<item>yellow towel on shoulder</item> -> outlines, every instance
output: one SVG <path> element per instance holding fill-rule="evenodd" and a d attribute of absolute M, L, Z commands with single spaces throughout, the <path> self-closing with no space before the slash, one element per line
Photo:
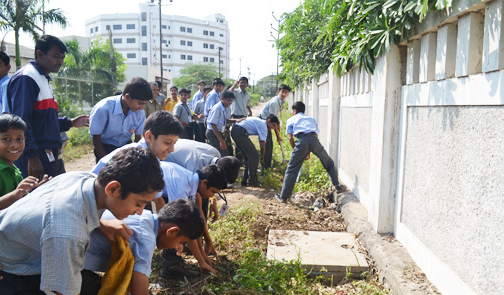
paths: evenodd
<path fill-rule="evenodd" d="M 102 280 L 102 286 L 98 294 L 99 295 L 126 295 L 128 287 L 130 283 L 133 271 L 134 259 L 128 242 L 125 243 L 122 237 L 116 236 L 117 243 L 112 243 L 112 248 L 111 259 L 107 270 Z"/>

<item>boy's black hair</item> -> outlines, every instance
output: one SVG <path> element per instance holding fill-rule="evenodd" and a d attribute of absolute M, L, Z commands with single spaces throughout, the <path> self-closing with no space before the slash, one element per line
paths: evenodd
<path fill-rule="evenodd" d="M 170 92 L 172 89 L 176 89 L 178 93 L 178 87 L 174 86 L 173 86 L 171 87 L 170 88 Z"/>
<path fill-rule="evenodd" d="M 184 132 L 184 129 L 180 122 L 176 119 L 174 115 L 169 112 L 164 110 L 160 110 L 153 113 L 147 118 L 144 124 L 143 136 L 145 136 L 146 131 L 150 130 L 156 140 L 159 135 L 171 135 L 182 136 Z"/>
<path fill-rule="evenodd" d="M 298 101 L 296 102 L 292 105 L 292 109 L 297 111 L 297 113 L 304 113 L 305 111 L 305 105 L 302 101 Z"/>
<path fill-rule="evenodd" d="M 153 98 L 153 94 L 149 83 L 144 79 L 140 77 L 133 77 L 126 85 L 123 91 L 123 95 L 129 94 L 129 96 L 133 99 L 135 99 L 143 101 L 147 101 L 152 99 Z"/>
<path fill-rule="evenodd" d="M 291 92 L 291 87 L 289 87 L 289 86 L 285 84 L 282 84 L 280 85 L 278 90 L 280 91 L 282 90 L 286 90 L 290 92 Z"/>
<path fill-rule="evenodd" d="M 118 181 L 121 185 L 121 200 L 126 199 L 130 193 L 143 194 L 141 193 L 160 191 L 164 189 L 164 182 L 158 159 L 151 151 L 145 148 L 128 148 L 120 151 L 115 155 L 107 163 L 100 171 L 97 179 L 99 184 L 104 187 L 111 181 Z"/>
<path fill-rule="evenodd" d="M 114 92 L 114 96 L 121 95 L 122 95 L 122 90 L 118 90 Z"/>
<path fill-rule="evenodd" d="M 193 201 L 181 199 L 177 199 L 167 204 L 157 212 L 158 219 L 159 223 L 173 223 L 177 225 L 180 230 L 177 236 L 185 236 L 192 240 L 199 238 L 203 235 L 204 227 L 204 221 L 201 215 L 198 207 Z"/>
<path fill-rule="evenodd" d="M 232 98 L 233 99 L 235 98 L 234 93 L 231 91 L 227 90 L 222 93 L 222 98 L 228 100 Z"/>
<path fill-rule="evenodd" d="M 37 57 L 36 53 L 39 49 L 40 50 L 46 55 L 53 45 L 56 45 L 61 52 L 67 54 L 68 50 L 65 44 L 58 38 L 54 36 L 50 35 L 43 35 L 36 41 L 35 52 L 35 60 Z"/>
<path fill-rule="evenodd" d="M 8 66 L 10 63 L 10 58 L 4 51 L 0 51 L 0 60 L 5 64 L 3 65 Z"/>
<path fill-rule="evenodd" d="M 21 130 L 26 131 L 27 127 L 26 123 L 22 120 L 19 116 L 11 114 L 0 114 L 0 132 L 6 132 L 11 128 L 15 130 Z"/>
<path fill-rule="evenodd" d="M 236 157 L 232 156 L 226 156 L 221 158 L 220 158 L 216 161 L 216 165 L 224 169 L 226 173 L 228 183 L 231 184 L 235 182 L 238 176 L 240 168 L 241 168 L 241 162 Z"/>
<path fill-rule="evenodd" d="M 266 119 L 266 120 L 270 120 L 270 123 L 273 123 L 280 124 L 278 117 L 272 114 L 270 114 Z"/>
<path fill-rule="evenodd" d="M 212 89 L 213 88 L 209 86 L 205 86 L 204 88 L 203 86 L 202 92 L 211 91 Z"/>
<path fill-rule="evenodd" d="M 197 171 L 200 181 L 208 180 L 207 189 L 211 187 L 221 190 L 227 188 L 227 177 L 226 172 L 223 168 L 216 165 L 208 165 Z"/>
<path fill-rule="evenodd" d="M 240 77 L 238 81 L 242 81 L 243 80 L 248 83 L 248 78 L 243 76 L 244 77 Z"/>
<path fill-rule="evenodd" d="M 225 86 L 225 84 L 223 80 L 219 78 L 215 78 L 213 81 L 212 86 L 218 85 L 219 84 Z"/>
<path fill-rule="evenodd" d="M 185 88 L 183 88 L 179 90 L 179 94 L 184 93 L 189 94 L 189 91 Z"/>
<path fill-rule="evenodd" d="M 162 83 L 159 81 L 155 81 L 155 82 L 160 89 L 162 88 Z"/>
<path fill-rule="evenodd" d="M 200 80 L 197 84 L 198 85 L 202 84 L 202 83 L 206 85 L 206 82 L 204 80 Z"/>
<path fill-rule="evenodd" d="M 149 85 L 152 86 L 157 86 L 159 89 L 159 86 L 157 82 L 158 81 L 152 81 L 154 82 L 149 82 Z"/>

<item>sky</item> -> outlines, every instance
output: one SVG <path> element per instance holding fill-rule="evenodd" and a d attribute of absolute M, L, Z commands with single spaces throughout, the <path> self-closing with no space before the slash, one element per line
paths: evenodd
<path fill-rule="evenodd" d="M 242 76 L 247 76 L 254 81 L 277 71 L 277 55 L 270 35 L 272 23 L 275 28 L 279 25 L 272 16 L 272 11 L 277 19 L 285 12 L 291 12 L 303 1 L 299 0 L 265 0 L 247 1 L 225 0 L 213 0 L 209 1 L 201 0 L 162 0 L 162 13 L 180 15 L 195 18 L 200 18 L 217 13 L 223 14 L 229 23 L 230 35 L 230 78 L 238 78 L 241 71 Z M 85 20 L 99 14 L 130 13 L 139 13 L 139 8 L 138 4 L 148 2 L 144 0 L 87 0 L 83 1 L 50 0 L 46 7 L 62 9 L 70 24 L 65 30 L 56 26 L 46 25 L 46 33 L 57 36 L 77 35 L 85 37 Z M 33 47 L 33 41 L 27 36 L 21 36 L 20 44 Z M 5 41 L 14 43 L 14 33 L 2 31 L 1 36 L 5 35 Z M 275 37 L 277 32 L 273 31 Z M 250 67 L 250 77 L 248 74 Z"/>

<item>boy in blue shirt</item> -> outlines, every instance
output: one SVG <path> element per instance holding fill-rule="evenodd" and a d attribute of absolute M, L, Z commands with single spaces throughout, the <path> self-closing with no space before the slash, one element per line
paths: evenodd
<path fill-rule="evenodd" d="M 304 114 L 305 106 L 303 102 L 299 101 L 293 104 L 292 109 L 293 116 L 287 120 L 286 127 L 286 132 L 289 137 L 289 141 L 293 149 L 285 174 L 281 194 L 274 195 L 276 199 L 284 203 L 290 198 L 300 169 L 305 159 L 309 159 L 311 151 L 319 158 L 330 177 L 332 182 L 338 193 L 345 191 L 346 187 L 338 182 L 337 170 L 332 159 L 331 159 L 318 139 L 317 135 L 319 131 L 317 123 L 315 119 Z M 296 141 L 293 140 L 296 136 Z"/>
<path fill-rule="evenodd" d="M 141 135 L 146 118 L 145 119 L 144 107 L 153 96 L 151 88 L 149 84 L 145 79 L 138 77 L 134 77 L 128 82 L 123 91 L 122 95 L 115 96 L 106 98 L 97 103 L 93 108 L 90 115 L 90 121 L 89 132 L 92 137 L 96 162 L 106 155 L 114 150 L 131 142 L 132 134 L 136 135 L 134 141 L 137 142 L 141 139 Z"/>
<path fill-rule="evenodd" d="M 10 59 L 8 55 L 4 52 L 0 50 L 0 114 L 6 113 L 10 113 L 10 112 L 7 100 L 7 86 L 10 80 L 8 73 L 11 67 L 10 63 Z"/>
<path fill-rule="evenodd" d="M 107 209 L 118 219 L 123 219 L 130 215 L 141 214 L 144 208 L 164 186 L 162 175 L 157 158 L 147 149 L 138 148 L 121 151 L 104 167 L 98 176 L 84 172 L 72 172 L 60 175 L 20 200 L 0 212 L 0 264 L 3 268 L 1 273 L 0 288 L 2 295 L 23 294 L 80 294 L 82 278 L 81 274 L 84 264 L 84 256 L 87 249 L 91 232 L 100 226 L 100 220 L 103 210 Z"/>
<path fill-rule="evenodd" d="M 209 112 L 215 104 L 217 104 L 220 100 L 223 91 L 225 87 L 225 84 L 223 80 L 219 78 L 215 78 L 213 81 L 212 85 L 213 89 L 208 95 L 205 104 L 204 116 L 207 117 L 209 116 Z"/>
<path fill-rule="evenodd" d="M 202 99 L 204 95 L 203 92 L 203 88 L 207 87 L 206 86 L 206 82 L 203 80 L 201 80 L 197 83 L 198 91 L 193 97 L 192 100 L 192 105 L 193 111 L 195 110 L 195 106 L 198 101 Z"/>
<path fill-rule="evenodd" d="M 206 142 L 205 129 L 206 131 L 205 121 L 204 110 L 206 101 L 206 97 L 207 97 L 212 88 L 208 86 L 206 86 L 201 89 L 202 94 L 202 98 L 197 100 L 195 104 L 193 102 L 194 114 L 196 117 L 196 121 L 195 140 L 199 142 Z"/>
<path fill-rule="evenodd" d="M 134 232 L 128 243 L 135 259 L 130 285 L 130 294 L 148 294 L 149 278 L 152 270 L 151 265 L 155 249 L 182 249 L 182 244 L 201 237 L 205 225 L 197 206 L 194 202 L 181 199 L 177 199 L 165 206 L 155 214 L 145 209 L 141 215 L 132 215 L 122 221 Z M 92 271 L 106 272 L 111 256 L 111 244 L 99 231 L 95 230 L 91 234 L 89 248 L 85 255 L 85 259 L 83 275 L 96 284 L 86 284 L 92 287 L 82 294 L 96 294 L 101 286 L 99 282 L 101 278 Z M 116 219 L 109 211 L 105 211 L 102 217 L 104 219 Z"/>
<path fill-rule="evenodd" d="M 179 92 L 179 96 L 180 100 L 174 107 L 173 112 L 174 116 L 178 119 L 184 128 L 184 133 L 182 138 L 193 140 L 192 134 L 192 130 L 190 126 L 192 119 L 191 111 L 187 103 L 189 97 L 189 93 L 187 89 L 183 88 Z"/>
<path fill-rule="evenodd" d="M 277 128 L 280 123 L 278 119 L 275 115 L 269 115 L 265 121 L 259 118 L 251 117 L 246 118 L 245 120 L 235 124 L 232 129 L 231 135 L 235 143 L 242 152 L 244 157 L 245 167 L 241 185 L 244 186 L 248 185 L 251 186 L 259 186 L 259 183 L 257 179 L 257 169 L 259 162 L 259 155 L 255 146 L 249 138 L 250 135 L 258 135 L 260 144 L 261 158 L 263 158 L 265 153 L 265 143 L 267 136 L 269 130 Z"/>
<path fill-rule="evenodd" d="M 230 119 L 230 107 L 234 99 L 234 94 L 230 91 L 224 91 L 221 98 L 219 103 L 215 104 L 210 111 L 208 117 L 207 121 L 207 125 L 206 136 L 208 140 L 208 143 L 218 150 L 223 157 L 229 155 L 227 148 L 227 145 L 224 139 L 224 131 L 226 124 L 231 123 L 236 123 L 244 120 L 244 118 L 238 119 Z M 207 102 L 208 105 L 208 99 Z"/>

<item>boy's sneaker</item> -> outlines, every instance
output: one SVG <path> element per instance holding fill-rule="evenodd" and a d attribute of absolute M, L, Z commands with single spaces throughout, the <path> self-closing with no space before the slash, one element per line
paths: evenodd
<path fill-rule="evenodd" d="M 275 194 L 274 197 L 274 199 L 282 203 L 286 203 L 288 201 L 283 199 L 280 197 L 280 194 Z"/>
<path fill-rule="evenodd" d="M 341 185 L 336 186 L 336 191 L 338 194 L 343 192 L 347 191 L 347 187 L 343 184 L 339 184 Z"/>

